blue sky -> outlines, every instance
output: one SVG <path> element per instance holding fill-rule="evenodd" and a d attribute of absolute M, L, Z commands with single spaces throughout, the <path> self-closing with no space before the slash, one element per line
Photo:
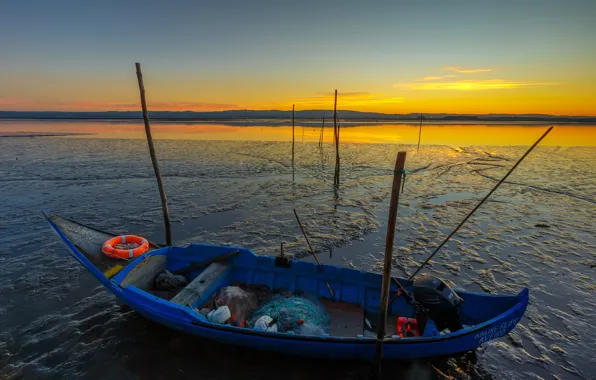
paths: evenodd
<path fill-rule="evenodd" d="M 0 109 L 70 109 L 116 107 L 124 108 L 137 100 L 133 63 L 141 61 L 155 103 L 167 108 L 167 103 L 187 105 L 212 104 L 214 108 L 281 108 L 293 103 L 317 108 L 320 97 L 336 88 L 353 96 L 351 108 L 401 112 L 416 110 L 466 112 L 461 102 L 468 102 L 471 111 L 482 111 L 481 102 L 494 102 L 494 112 L 518 111 L 520 102 L 526 102 L 528 112 L 544 111 L 553 106 L 553 113 L 584 113 L 589 111 L 590 91 L 596 83 L 596 77 L 592 69 L 596 63 L 596 1 L 507 0 L 503 1 L 258 1 L 23 1 L 2 1 L 0 5 Z M 425 77 L 439 84 L 421 87 Z M 457 68 L 461 71 L 490 70 L 464 73 L 443 68 Z"/>

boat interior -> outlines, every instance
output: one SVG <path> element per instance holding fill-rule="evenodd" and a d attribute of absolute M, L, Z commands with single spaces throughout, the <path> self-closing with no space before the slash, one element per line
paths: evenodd
<path fill-rule="evenodd" d="M 209 305 L 214 295 L 222 288 L 236 284 L 257 285 L 264 285 L 273 292 L 288 291 L 294 294 L 306 294 L 317 297 L 324 307 L 331 319 L 330 336 L 349 336 L 368 335 L 376 330 L 375 326 L 379 317 L 380 275 L 352 269 L 324 265 L 322 271 L 313 263 L 290 260 L 289 267 L 279 267 L 275 265 L 275 259 L 267 256 L 258 256 L 247 250 L 239 248 L 193 244 L 187 247 L 173 247 L 153 252 L 131 267 L 124 270 L 112 279 L 122 287 L 134 287 L 155 296 L 183 306 L 188 306 L 197 310 Z M 154 280 L 157 275 L 166 269 L 172 273 L 184 272 L 189 281 L 186 286 L 172 293 L 153 289 Z M 398 297 L 392 304 L 390 315 L 387 321 L 387 331 L 395 330 L 397 315 L 413 318 L 415 313 L 413 308 Z M 214 260 L 202 268 L 192 269 L 197 263 Z M 328 282 L 334 294 L 329 292 Z"/>

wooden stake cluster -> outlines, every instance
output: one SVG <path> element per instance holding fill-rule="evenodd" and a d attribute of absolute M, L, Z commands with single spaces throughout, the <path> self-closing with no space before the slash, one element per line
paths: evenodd
<path fill-rule="evenodd" d="M 140 93 L 141 104 L 147 139 L 151 158 L 155 174 L 159 189 L 162 206 L 166 238 L 166 243 L 169 247 L 172 245 L 171 226 L 166 195 L 163 184 L 152 138 L 145 96 L 145 92 L 142 75 L 140 63 L 135 63 L 136 71 Z"/>
<path fill-rule="evenodd" d="M 323 113 L 322 125 L 321 127 L 319 141 L 319 148 L 322 148 L 323 144 L 324 136 L 324 131 L 325 117 L 325 113 Z"/>

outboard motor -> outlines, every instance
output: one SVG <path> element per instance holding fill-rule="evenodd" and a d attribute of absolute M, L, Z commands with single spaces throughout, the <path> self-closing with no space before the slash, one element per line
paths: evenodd
<path fill-rule="evenodd" d="M 446 284 L 438 278 L 428 275 L 423 275 L 414 281 L 413 291 L 415 300 L 425 308 L 428 312 L 428 317 L 434 321 L 439 332 L 447 328 L 453 332 L 462 328 L 459 312 L 459 307 L 463 300 Z"/>

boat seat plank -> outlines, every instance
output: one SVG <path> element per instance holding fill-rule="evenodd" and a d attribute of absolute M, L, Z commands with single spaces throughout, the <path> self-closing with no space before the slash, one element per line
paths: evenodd
<path fill-rule="evenodd" d="M 228 263 L 212 263 L 179 293 L 170 301 L 180 305 L 191 305 L 200 298 L 202 294 L 218 280 L 226 271 L 229 265 Z"/>
<path fill-rule="evenodd" d="M 143 290 L 148 290 L 152 288 L 155 277 L 162 271 L 165 269 L 166 263 L 166 255 L 154 255 L 146 258 L 132 269 L 121 282 L 120 286 L 125 287 L 131 285 Z"/>
<path fill-rule="evenodd" d="M 341 302 L 333 302 L 332 300 L 320 299 L 326 311 L 330 317 L 330 330 L 329 332 L 331 336 L 346 337 L 355 337 L 363 333 L 364 327 L 364 310 L 358 305 Z"/>

